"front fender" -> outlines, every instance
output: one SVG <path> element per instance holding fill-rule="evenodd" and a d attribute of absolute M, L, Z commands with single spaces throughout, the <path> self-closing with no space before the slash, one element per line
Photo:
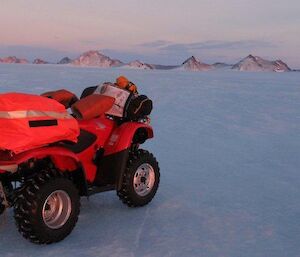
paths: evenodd
<path fill-rule="evenodd" d="M 146 132 L 147 139 L 152 138 L 153 138 L 153 130 L 151 126 L 147 124 L 136 122 L 129 122 L 123 124 L 116 129 L 115 129 L 105 145 L 105 151 L 104 155 L 110 155 L 127 149 L 130 148 L 133 142 L 134 137 L 137 131 L 142 130 Z"/>

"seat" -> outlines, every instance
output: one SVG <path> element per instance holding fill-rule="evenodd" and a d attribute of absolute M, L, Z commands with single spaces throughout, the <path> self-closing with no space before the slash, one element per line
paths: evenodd
<path fill-rule="evenodd" d="M 93 94 L 81 99 L 74 104 L 73 104 L 71 108 L 75 117 L 79 119 L 86 120 L 96 118 L 102 115 L 106 112 L 111 109 L 115 101 L 115 98 L 108 96 L 101 95 L 97 94 Z"/>
<path fill-rule="evenodd" d="M 93 87 L 88 87 L 84 89 L 80 97 L 80 99 L 82 99 L 94 93 L 97 88 L 97 86 L 91 86 Z"/>
<path fill-rule="evenodd" d="M 64 105 L 66 109 L 70 108 L 74 103 L 78 101 L 78 99 L 76 95 L 69 91 L 64 89 L 61 89 L 61 90 L 46 92 L 41 95 L 42 96 L 53 99 L 60 103 Z"/>

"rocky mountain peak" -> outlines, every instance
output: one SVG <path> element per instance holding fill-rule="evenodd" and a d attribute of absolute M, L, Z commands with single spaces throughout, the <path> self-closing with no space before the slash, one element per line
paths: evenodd
<path fill-rule="evenodd" d="M 113 67 L 122 65 L 122 62 L 118 60 L 114 59 L 112 59 L 96 50 L 90 50 L 80 55 L 78 58 L 71 62 L 72 64 L 82 66 L 86 66 L 105 67 Z"/>
<path fill-rule="evenodd" d="M 205 71 L 213 69 L 213 66 L 211 65 L 200 62 L 195 56 L 191 56 L 191 57 L 187 59 L 187 60 L 182 63 L 182 67 L 186 70 L 195 71 Z"/>
<path fill-rule="evenodd" d="M 153 66 L 149 64 L 141 62 L 142 61 L 136 60 L 134 61 L 133 61 L 129 63 L 126 65 L 125 66 L 130 68 L 145 69 L 153 69 Z"/>
<path fill-rule="evenodd" d="M 287 64 L 280 60 L 272 61 L 267 60 L 262 58 L 258 56 L 249 55 L 243 59 L 231 68 L 236 70 L 243 71 L 264 71 L 283 72 L 292 70 L 288 67 L 288 65 Z"/>
<path fill-rule="evenodd" d="M 47 64 L 49 63 L 45 61 L 42 59 L 38 58 L 34 60 L 33 63 L 34 64 Z"/>
<path fill-rule="evenodd" d="M 61 59 L 58 63 L 59 64 L 68 64 L 72 62 L 72 58 L 71 60 L 69 57 L 65 57 Z"/>

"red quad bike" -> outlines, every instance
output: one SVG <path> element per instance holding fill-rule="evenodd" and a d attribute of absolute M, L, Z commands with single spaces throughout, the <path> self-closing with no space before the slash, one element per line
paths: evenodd
<path fill-rule="evenodd" d="M 139 146 L 148 139 L 153 138 L 153 131 L 147 116 L 141 115 L 137 120 L 117 118 L 105 114 L 106 110 L 102 108 L 101 112 L 87 119 L 73 115 L 78 122 L 80 130 L 77 143 L 71 143 L 63 140 L 14 154 L 4 151 L 0 151 L 0 215 L 8 207 L 14 207 L 14 216 L 17 227 L 22 236 L 36 244 L 48 244 L 62 240 L 71 233 L 78 219 L 80 208 L 80 196 L 88 197 L 94 194 L 112 190 L 116 190 L 118 196 L 123 203 L 131 207 L 144 206 L 152 200 L 158 188 L 160 176 L 158 163 L 153 155 Z M 91 88 L 87 88 L 84 92 L 79 103 L 90 96 Z M 46 122 L 45 126 L 51 125 Z"/>

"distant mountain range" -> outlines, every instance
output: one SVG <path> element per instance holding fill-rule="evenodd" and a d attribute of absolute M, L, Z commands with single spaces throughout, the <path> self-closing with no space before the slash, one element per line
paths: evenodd
<path fill-rule="evenodd" d="M 288 65 L 281 60 L 269 61 L 257 56 L 249 55 L 234 65 L 223 63 L 205 64 L 207 63 L 202 62 L 193 56 L 184 61 L 181 65 L 169 65 L 149 64 L 137 60 L 127 63 L 125 63 L 117 59 L 112 59 L 98 51 L 95 50 L 82 53 L 78 58 L 74 59 L 67 57 L 62 58 L 57 64 L 71 65 L 85 67 L 100 67 L 104 68 L 115 67 L 120 67 L 134 69 L 138 69 L 149 70 L 153 69 L 162 70 L 169 70 L 174 69 L 192 71 L 207 71 L 219 69 L 231 69 L 241 71 L 260 71 L 283 72 L 292 71 Z M 27 64 L 30 62 L 25 59 L 20 59 L 14 56 L 11 56 L 0 59 L 0 63 L 10 63 Z M 50 64 L 46 61 L 38 58 L 33 61 L 33 64 Z"/>

